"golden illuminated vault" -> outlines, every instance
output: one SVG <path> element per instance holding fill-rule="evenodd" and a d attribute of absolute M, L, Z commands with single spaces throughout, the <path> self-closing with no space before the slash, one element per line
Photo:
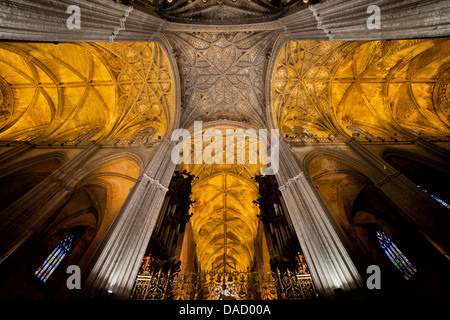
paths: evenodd
<path fill-rule="evenodd" d="M 227 271 L 236 270 L 246 270 L 252 268 L 254 257 L 254 242 L 256 237 L 258 218 L 258 207 L 251 202 L 257 198 L 257 189 L 254 184 L 237 175 L 219 171 L 211 177 L 207 177 L 195 183 L 193 190 L 193 199 L 195 203 L 192 210 L 193 216 L 191 220 L 200 267 L 202 271 L 227 269 Z"/>
<path fill-rule="evenodd" d="M 348 127 L 359 128 L 373 136 L 390 136 L 394 134 L 415 131 L 429 135 L 444 135 L 449 133 L 448 80 L 449 42 L 446 38 L 432 40 L 413 40 L 358 42 L 341 41 L 331 43 L 327 42 L 289 42 L 281 50 L 274 70 L 272 94 L 275 121 L 283 134 L 324 136 L 346 132 Z"/>
<path fill-rule="evenodd" d="M 80 44 L 45 44 L 1 43 L 0 48 L 2 114 L 0 140 L 27 140 L 61 142 L 73 141 L 85 132 L 91 131 L 95 133 L 91 138 L 130 140 L 142 129 L 154 128 L 154 137 L 165 135 L 173 115 L 174 103 L 174 90 L 172 71 L 161 47 L 154 43 L 116 43 L 111 45 L 106 43 Z"/>
<path fill-rule="evenodd" d="M 407 130 L 417 131 L 427 135 L 447 135 L 450 131 L 450 121 L 448 110 L 448 83 L 450 56 L 450 42 L 444 38 L 434 40 L 407 40 L 391 42 L 376 41 L 363 44 L 350 54 L 343 60 L 334 76 L 332 88 L 332 100 L 337 118 L 342 127 L 352 126 L 361 127 L 375 136 L 388 136 L 395 132 L 403 132 Z"/>

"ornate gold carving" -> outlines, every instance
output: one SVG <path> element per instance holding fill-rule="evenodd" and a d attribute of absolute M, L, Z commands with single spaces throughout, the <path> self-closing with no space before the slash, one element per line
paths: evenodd
<path fill-rule="evenodd" d="M 266 272 L 245 270 L 241 271 L 229 271 L 217 270 L 213 271 L 188 273 L 167 271 L 144 269 L 137 277 L 130 298 L 132 300 L 249 300 L 289 300 L 314 299 L 318 296 L 311 276 L 307 271 L 299 269 L 292 271 L 288 269 L 283 273 L 279 270 Z"/>

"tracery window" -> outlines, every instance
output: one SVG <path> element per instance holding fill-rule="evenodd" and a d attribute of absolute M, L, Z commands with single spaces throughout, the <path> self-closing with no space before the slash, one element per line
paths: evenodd
<path fill-rule="evenodd" d="M 346 129 L 352 132 L 352 136 L 355 137 L 363 136 L 366 137 L 372 137 L 372 135 L 368 132 L 358 127 L 351 126 L 347 126 Z"/>
<path fill-rule="evenodd" d="M 417 272 L 416 268 L 412 265 L 406 257 L 383 231 L 377 231 L 376 233 L 379 243 L 381 247 L 384 251 L 387 256 L 394 265 L 402 274 L 404 279 L 408 280 Z"/>
<path fill-rule="evenodd" d="M 39 131 L 41 132 L 34 133 L 28 136 L 21 140 L 22 141 L 31 141 L 33 140 L 43 133 L 45 131 Z"/>
<path fill-rule="evenodd" d="M 80 144 L 89 144 L 89 143 L 95 135 L 96 136 L 100 131 L 100 129 L 98 128 L 95 128 L 85 131 L 79 136 L 75 139 L 73 143 L 77 145 Z"/>
<path fill-rule="evenodd" d="M 47 258 L 41 266 L 35 271 L 34 275 L 41 281 L 45 283 L 61 262 L 70 250 L 73 242 L 74 236 L 73 234 L 67 234 L 64 238 L 52 252 Z"/>

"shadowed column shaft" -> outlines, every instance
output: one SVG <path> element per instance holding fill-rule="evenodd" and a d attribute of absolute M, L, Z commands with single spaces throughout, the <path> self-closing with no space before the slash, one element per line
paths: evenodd
<path fill-rule="evenodd" d="M 327 298 L 334 298 L 334 290 L 340 288 L 345 292 L 350 292 L 362 287 L 362 280 L 343 243 L 337 230 L 338 226 L 326 207 L 320 199 L 317 191 L 298 166 L 287 145 L 281 140 L 280 145 L 280 167 L 276 176 L 292 222 L 312 275 L 316 288 L 321 296 Z"/>
<path fill-rule="evenodd" d="M 169 184 L 176 166 L 171 160 L 171 153 L 173 146 L 170 142 L 164 140 L 157 154 L 134 187 L 120 210 L 86 270 L 83 273 L 83 289 L 80 296 L 81 299 L 92 298 L 102 298 L 110 289 L 114 294 L 114 299 L 128 299 L 140 267 L 141 261 L 147 247 L 161 208 Z"/>

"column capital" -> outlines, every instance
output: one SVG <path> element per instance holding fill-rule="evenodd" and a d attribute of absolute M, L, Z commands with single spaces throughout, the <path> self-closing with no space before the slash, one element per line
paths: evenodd
<path fill-rule="evenodd" d="M 283 185 L 279 187 L 279 190 L 282 191 L 287 188 L 291 186 L 291 184 L 295 182 L 302 177 L 304 177 L 304 173 L 302 172 L 299 173 L 299 174 L 292 178 L 288 179 L 288 181 Z"/>
<path fill-rule="evenodd" d="M 149 183 L 156 184 L 157 187 L 162 190 L 166 192 L 168 191 L 168 188 L 164 187 L 158 180 L 152 178 L 146 173 L 144 173 L 143 176 Z"/>

